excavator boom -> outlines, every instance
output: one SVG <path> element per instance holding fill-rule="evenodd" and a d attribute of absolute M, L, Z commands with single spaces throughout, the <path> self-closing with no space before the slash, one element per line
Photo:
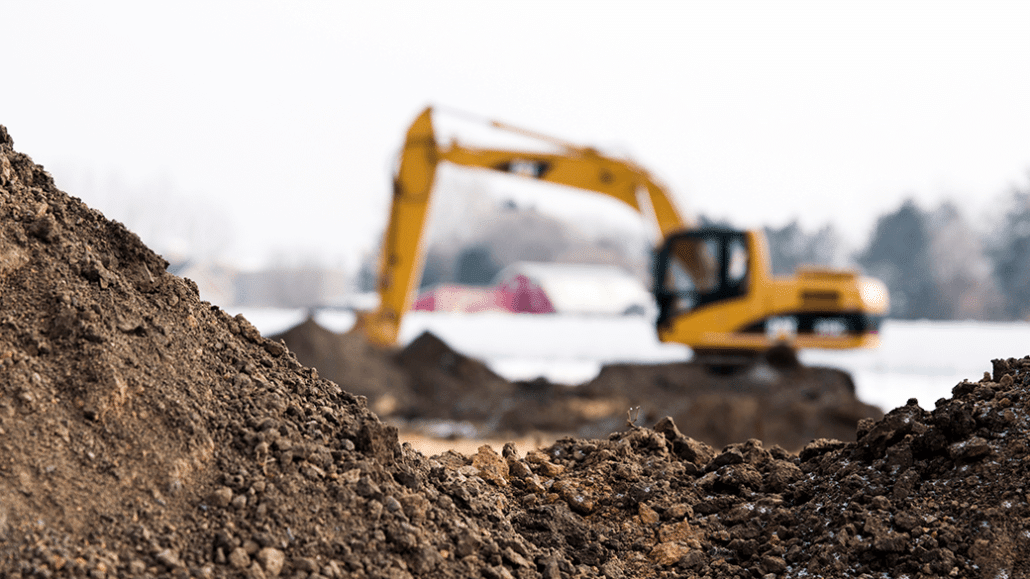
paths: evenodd
<path fill-rule="evenodd" d="M 641 191 L 646 192 L 647 201 L 654 212 L 656 222 L 663 236 L 693 226 L 692 222 L 684 219 L 668 197 L 664 193 L 664 189 L 645 171 L 628 162 L 602 156 L 591 149 L 573 149 L 566 152 L 553 154 L 493 149 L 474 149 L 453 144 L 441 150 L 440 159 L 459 165 L 490 169 L 536 179 L 545 182 L 573 187 L 610 196 L 628 205 L 638 212 L 646 212 L 642 206 Z"/>

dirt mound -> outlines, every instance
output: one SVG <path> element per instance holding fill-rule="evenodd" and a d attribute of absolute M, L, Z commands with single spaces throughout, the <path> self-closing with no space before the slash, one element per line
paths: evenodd
<path fill-rule="evenodd" d="M 367 397 L 370 408 L 380 416 L 408 414 L 417 403 L 410 384 L 409 375 L 396 365 L 393 355 L 371 345 L 358 334 L 338 334 L 322 327 L 310 317 L 302 323 L 282 333 L 268 337 L 275 342 L 283 341 L 303 365 L 317 369 L 321 375 L 335 382 L 349 392 Z"/>
<path fill-rule="evenodd" d="M 410 377 L 412 388 L 419 400 L 419 405 L 410 416 L 423 416 L 475 421 L 488 426 L 498 413 L 503 414 L 506 410 L 504 401 L 511 398 L 514 389 L 511 384 L 493 372 L 483 363 L 457 352 L 433 334 L 425 332 L 398 353 L 396 360 L 399 365 Z"/>
<path fill-rule="evenodd" d="M 381 423 L 358 398 L 300 365 L 283 344 L 263 338 L 252 325 L 199 299 L 196 284 L 164 272 L 167 264 L 124 227 L 59 191 L 48 174 L 14 149 L 5 129 L 0 128 L 0 367 L 4 378 L 0 385 L 0 577 L 177 575 L 203 577 L 247 574 L 252 577 L 316 571 L 330 577 L 482 576 L 482 568 L 497 567 L 505 549 L 533 559 L 539 552 L 509 530 L 499 497 L 469 498 L 461 506 L 429 482 L 434 463 L 398 444 L 395 431 Z"/>
<path fill-rule="evenodd" d="M 673 570 L 686 576 L 741 577 L 788 576 L 1022 577 L 1030 573 L 1030 498 L 1027 494 L 1030 357 L 1019 360 L 995 360 L 995 373 L 976 383 L 964 382 L 955 387 L 952 400 L 939 400 L 934 411 L 925 411 L 912 400 L 880 421 L 864 420 L 854 444 L 820 438 L 795 455 L 752 439 L 718 451 L 682 435 L 671 420 L 661 420 L 653 430 L 637 429 L 600 442 L 568 439 L 510 466 L 524 511 L 515 517 L 516 528 L 536 543 L 561 547 L 572 558 L 628 577 L 651 576 L 658 569 Z"/>
<path fill-rule="evenodd" d="M 356 335 L 336 334 L 309 320 L 273 339 L 282 339 L 304 365 L 316 367 L 325 376 L 351 391 L 367 396 L 378 414 L 409 420 L 434 419 L 472 422 L 482 434 L 518 436 L 536 431 L 602 437 L 625 426 L 630 408 L 638 424 L 651 424 L 665 416 L 672 416 L 688 435 L 717 447 L 755 437 L 796 451 L 815 438 L 853 439 L 859 419 L 881 417 L 883 412 L 856 399 L 851 377 L 839 370 L 803 367 L 781 354 L 773 364 L 762 362 L 746 366 L 728 366 L 718 373 L 695 363 L 644 365 L 625 364 L 606 366 L 595 380 L 575 388 L 539 380 L 512 384 L 491 371 L 487 366 L 458 352 L 430 333 L 424 333 L 396 355 L 366 346 Z"/>
<path fill-rule="evenodd" d="M 47 174 L 13 149 L 5 130 L 0 128 L 0 472 L 0 577 L 363 577 L 616 578 L 642 577 L 1018 577 L 1030 575 L 1030 508 L 1027 487 L 1030 420 L 1030 359 L 996 361 L 993 374 L 976 383 L 962 382 L 930 412 L 912 403 L 859 425 L 856 443 L 819 438 L 797 454 L 750 439 L 718 450 L 684 435 L 670 419 L 659 420 L 654 429 L 630 428 L 601 439 L 569 438 L 520 458 L 514 448 L 424 457 L 408 448 L 353 395 L 301 365 L 282 343 L 265 339 L 248 323 L 200 300 L 194 284 L 164 272 L 164 262 L 129 232 L 57 190 Z"/>
<path fill-rule="evenodd" d="M 954 400 L 939 401 L 934 412 L 924 411 L 914 403 L 891 412 L 881 422 L 864 422 L 856 444 L 822 439 L 809 445 L 797 456 L 753 440 L 717 452 L 682 435 L 671 421 L 661 421 L 654 430 L 639 429 L 602 442 L 562 441 L 541 455 L 527 457 L 521 488 L 534 488 L 546 468 L 556 472 L 548 492 L 526 493 L 520 531 L 528 535 L 547 527 L 552 538 L 587 534 L 590 540 L 567 548 L 581 559 L 612 562 L 617 552 L 624 576 L 649 576 L 658 566 L 691 576 L 843 576 L 978 577 L 1023 576 L 1030 570 L 1030 519 L 1025 490 L 1027 442 L 1026 382 L 1030 359 L 1006 362 L 1002 376 L 956 387 Z M 594 522 L 587 527 L 574 518 L 555 516 L 546 508 L 560 502 Z"/>
<path fill-rule="evenodd" d="M 777 368 L 760 363 L 715 373 L 700 364 L 688 363 L 653 365 L 616 365 L 605 367 L 597 378 L 581 387 L 579 394 L 586 399 L 607 400 L 614 407 L 621 406 L 611 401 L 620 400 L 623 408 L 639 408 L 640 423 L 653 424 L 664 416 L 670 416 L 682 427 L 685 434 L 717 447 L 754 438 L 795 450 L 818 438 L 854 440 L 856 427 L 861 419 L 882 417 L 882 410 L 857 400 L 850 375 L 838 370 L 818 367 L 782 366 Z"/>

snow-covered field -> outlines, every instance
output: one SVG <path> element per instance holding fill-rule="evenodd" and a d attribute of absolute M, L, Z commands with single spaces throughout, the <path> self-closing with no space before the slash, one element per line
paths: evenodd
<path fill-rule="evenodd" d="M 924 409 L 933 409 L 935 400 L 950 397 L 953 386 L 964 379 L 976 381 L 992 369 L 991 359 L 1012 357 L 1019 358 L 1030 354 L 1030 324 L 1021 322 L 995 323 L 977 322 L 887 321 L 882 329 L 882 345 L 879 349 L 862 351 L 809 351 L 801 353 L 804 363 L 834 366 L 847 370 L 853 375 L 859 398 L 888 410 L 904 404 L 910 398 L 917 398 Z"/>
<path fill-rule="evenodd" d="M 400 343 L 406 344 L 428 329 L 459 351 L 485 361 L 492 369 L 509 379 L 528 379 L 544 376 L 556 382 L 575 384 L 592 379 L 604 364 L 618 362 L 656 362 L 684 360 L 691 356 L 687 347 L 658 343 L 650 322 L 642 317 L 584 317 L 555 315 L 483 314 L 453 314 L 414 312 L 406 316 L 401 330 Z M 852 373 L 860 399 L 888 410 L 906 403 L 909 398 L 917 398 L 923 408 L 932 409 L 937 398 L 949 397 L 953 386 L 963 379 L 977 380 L 991 368 L 991 359 L 1030 355 L 1030 323 L 889 321 L 884 324 L 880 349 L 863 351 L 805 351 L 800 355 L 806 364 L 837 367 Z M 304 320 L 304 310 L 238 309 L 267 336 L 288 329 Z M 337 332 L 347 331 L 353 323 L 353 313 L 327 311 L 316 314 L 316 320 L 323 326 Z"/>

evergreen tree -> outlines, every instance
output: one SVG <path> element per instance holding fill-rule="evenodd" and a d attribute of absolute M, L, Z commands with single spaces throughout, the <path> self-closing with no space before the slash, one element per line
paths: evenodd
<path fill-rule="evenodd" d="M 879 217 L 868 247 L 858 258 L 858 262 L 871 275 L 880 279 L 887 285 L 890 293 L 891 307 L 890 316 L 905 319 L 944 319 L 948 315 L 937 291 L 932 260 L 930 254 L 930 236 L 927 229 L 927 215 L 909 198 L 895 212 Z"/>
<path fill-rule="evenodd" d="M 420 290 L 424 290 L 440 284 L 449 282 L 453 280 L 451 269 L 452 259 L 448 252 L 440 250 L 436 248 L 430 248 L 426 255 L 421 279 L 418 286 Z"/>
<path fill-rule="evenodd" d="M 464 250 L 458 255 L 456 266 L 456 281 L 462 284 L 482 286 L 489 286 L 501 269 L 494 259 L 489 247 L 482 245 L 477 245 Z"/>

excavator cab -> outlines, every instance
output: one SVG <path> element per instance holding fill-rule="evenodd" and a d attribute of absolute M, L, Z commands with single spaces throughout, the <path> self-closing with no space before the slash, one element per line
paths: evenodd
<path fill-rule="evenodd" d="M 681 231 L 668 237 L 656 255 L 654 278 L 655 284 L 654 293 L 659 310 L 658 325 L 662 326 L 679 315 L 713 303 L 739 298 L 747 293 L 750 280 L 750 263 L 748 246 L 745 232 L 731 229 L 714 227 Z M 699 275 L 696 263 L 705 263 L 704 271 L 709 275 Z"/>
<path fill-rule="evenodd" d="M 802 266 L 793 276 L 772 276 L 765 239 L 761 232 L 705 227 L 670 233 L 655 255 L 653 292 L 658 306 L 657 330 L 661 341 L 684 343 L 697 352 L 763 352 L 775 346 L 784 345 L 794 349 L 809 348 L 836 349 L 870 347 L 878 342 L 879 323 L 887 308 L 887 291 L 881 281 L 863 277 L 852 271 Z"/>

